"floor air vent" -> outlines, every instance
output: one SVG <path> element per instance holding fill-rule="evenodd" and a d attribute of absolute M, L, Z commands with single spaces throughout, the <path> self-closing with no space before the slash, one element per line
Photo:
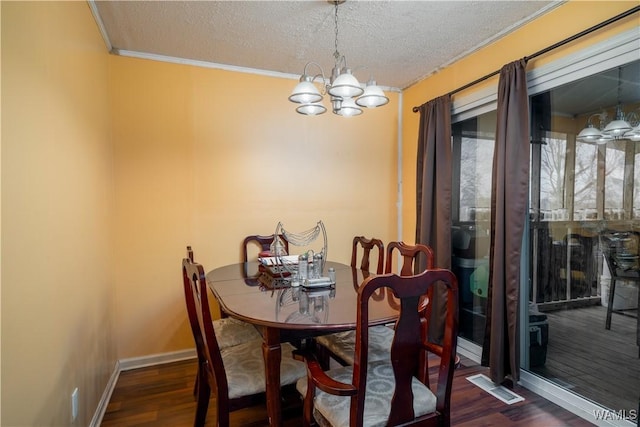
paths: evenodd
<path fill-rule="evenodd" d="M 478 374 L 465 378 L 470 382 L 500 400 L 507 404 L 512 404 L 517 402 L 524 401 L 524 398 L 515 393 L 503 386 L 497 386 L 486 376 L 482 374 Z"/>

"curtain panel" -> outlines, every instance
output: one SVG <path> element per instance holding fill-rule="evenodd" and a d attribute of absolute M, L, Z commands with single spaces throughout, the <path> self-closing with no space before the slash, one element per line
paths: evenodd
<path fill-rule="evenodd" d="M 452 174 L 451 123 L 451 95 L 446 95 L 431 100 L 419 107 L 420 115 L 417 160 L 417 172 L 416 199 L 417 203 L 416 242 L 430 246 L 435 251 L 435 263 L 437 267 L 450 268 L 451 264 L 451 208 Z M 430 296 L 432 300 L 429 310 L 429 341 L 441 343 L 446 311 L 446 289 L 441 283 Z M 417 268 L 421 271 L 426 268 L 425 261 L 421 258 Z"/>
<path fill-rule="evenodd" d="M 520 283 L 520 265 L 522 240 L 527 210 L 530 160 L 529 135 L 529 104 L 526 77 L 526 61 L 522 59 L 506 65 L 501 68 L 498 89 L 497 119 L 492 178 L 490 268 L 486 323 L 481 365 L 488 366 L 493 383 L 513 386 L 519 379 L 520 374 L 519 355 L 519 334 L 518 319 Z"/>

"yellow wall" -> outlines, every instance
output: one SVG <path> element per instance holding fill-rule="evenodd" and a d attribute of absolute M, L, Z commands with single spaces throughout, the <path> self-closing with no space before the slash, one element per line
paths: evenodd
<path fill-rule="evenodd" d="M 117 308 L 116 313 L 120 358 L 134 357 L 194 347 L 185 316 L 179 264 L 188 244 L 193 246 L 196 259 L 208 269 L 239 261 L 241 240 L 248 234 L 271 234 L 280 220 L 289 231 L 304 231 L 322 220 L 326 226 L 329 244 L 329 258 L 349 263 L 353 235 L 376 236 L 387 241 L 395 239 L 397 190 L 396 183 L 398 93 L 389 93 L 391 100 L 387 107 L 368 111 L 356 118 L 342 118 L 329 113 L 315 117 L 300 116 L 287 98 L 297 81 L 291 80 L 115 56 L 110 58 L 111 75 L 110 88 L 115 149 L 116 203 L 115 213 Z"/>
<path fill-rule="evenodd" d="M 449 92 L 499 69 L 505 64 L 530 55 L 634 7 L 640 4 L 637 0 L 631 1 L 585 1 L 576 0 L 567 2 L 505 37 L 406 89 L 403 93 L 403 122 L 402 126 L 403 144 L 403 237 L 406 242 L 415 240 L 416 209 L 415 182 L 419 113 L 412 113 L 412 108 Z M 619 33 L 640 26 L 640 15 L 636 13 L 625 19 L 555 50 L 529 61 L 527 69 L 531 70 Z M 475 90 L 486 89 L 488 85 L 497 86 L 498 76 L 455 95 L 454 99 L 467 96 Z"/>
<path fill-rule="evenodd" d="M 109 139 L 108 78 L 108 54 L 86 2 L 8 2 L 2 1 L 2 237 L 2 421 L 2 426 L 37 426 L 88 425 L 115 365 L 116 356 L 114 328 L 112 240 L 113 184 L 112 151 Z M 70 397 L 75 386 L 79 388 L 79 418 L 71 424 Z"/>

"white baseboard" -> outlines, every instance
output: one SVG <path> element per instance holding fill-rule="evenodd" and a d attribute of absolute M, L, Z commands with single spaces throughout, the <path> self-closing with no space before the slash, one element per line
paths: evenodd
<path fill-rule="evenodd" d="M 186 360 L 194 359 L 196 355 L 195 349 L 188 349 L 179 351 L 152 355 L 123 359 L 118 360 L 115 365 L 114 370 L 107 384 L 91 421 L 88 427 L 100 427 L 109 402 L 118 380 L 120 372 L 139 368 Z"/>
<path fill-rule="evenodd" d="M 118 367 L 119 362 L 116 362 L 114 370 L 111 375 L 100 400 L 98 403 L 96 410 L 92 419 L 89 425 L 91 427 L 99 427 L 101 424 L 109 402 L 114 389 L 118 379 L 120 371 Z"/>

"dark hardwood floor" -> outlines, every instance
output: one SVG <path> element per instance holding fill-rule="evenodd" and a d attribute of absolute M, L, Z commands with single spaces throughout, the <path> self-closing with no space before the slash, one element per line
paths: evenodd
<path fill-rule="evenodd" d="M 195 359 L 122 372 L 118 380 L 102 422 L 103 427 L 116 426 L 192 426 L 195 410 L 195 403 L 192 392 L 196 370 Z M 482 426 L 539 426 L 543 427 L 566 426 L 589 426 L 593 424 L 573 414 L 521 387 L 517 387 L 514 391 L 525 398 L 523 402 L 507 405 L 469 382 L 465 378 L 478 373 L 487 373 L 487 368 L 481 367 L 463 358 L 461 367 L 456 371 L 452 397 L 452 425 L 473 427 Z M 253 427 L 266 426 L 266 408 L 262 405 L 231 413 L 232 426 Z M 301 408 L 298 396 L 287 396 L 283 405 L 283 427 L 301 426 L 300 412 Z M 210 405 L 207 425 L 215 425 L 214 406 Z"/>

